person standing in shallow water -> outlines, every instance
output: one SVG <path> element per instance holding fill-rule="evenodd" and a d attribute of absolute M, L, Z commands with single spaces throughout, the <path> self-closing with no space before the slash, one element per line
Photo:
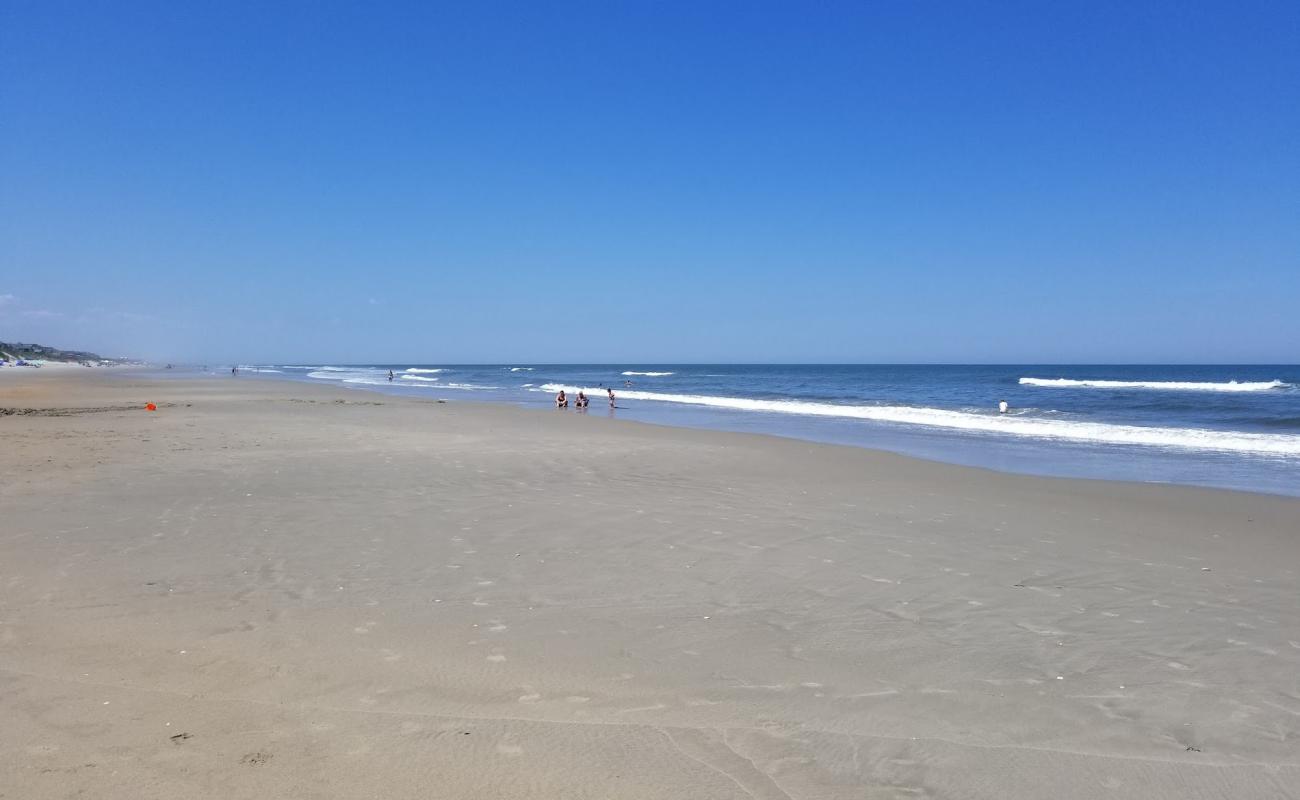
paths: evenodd
<path fill-rule="evenodd" d="M 612 388 L 607 388 L 609 408 L 612 409 L 616 408 L 616 400 Z"/>
<path fill-rule="evenodd" d="M 394 374 L 391 368 L 388 372 L 388 374 L 387 378 L 390 383 L 394 380 Z"/>
<path fill-rule="evenodd" d="M 1008 410 L 1008 404 L 1006 400 L 1000 400 L 998 406 L 999 404 L 999 412 L 1005 414 Z"/>

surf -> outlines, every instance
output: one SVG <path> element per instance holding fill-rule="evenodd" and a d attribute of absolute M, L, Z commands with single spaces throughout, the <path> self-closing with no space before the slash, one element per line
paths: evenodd
<path fill-rule="evenodd" d="M 1019 385 L 1049 388 L 1079 388 L 1124 389 L 1179 391 L 1234 392 L 1259 392 L 1290 388 L 1290 384 L 1277 380 L 1258 382 L 1236 382 L 1134 381 L 1077 379 L 1020 377 Z"/>
<path fill-rule="evenodd" d="M 615 389 L 619 400 L 638 400 L 710 407 L 742 411 L 856 419 L 913 426 L 1088 444 L 1129 445 L 1185 450 L 1212 451 L 1300 458 L 1300 435 L 1257 433 L 1189 428 L 1152 427 L 1031 417 L 933 408 L 890 405 L 846 405 L 808 401 L 676 394 Z M 533 391 L 557 392 L 562 389 L 571 394 L 580 390 L 596 396 L 604 393 L 604 389 L 548 383 Z"/>

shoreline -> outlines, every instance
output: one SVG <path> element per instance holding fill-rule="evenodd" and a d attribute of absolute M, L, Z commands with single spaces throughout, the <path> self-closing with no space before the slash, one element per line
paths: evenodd
<path fill-rule="evenodd" d="M 1016 475 L 798 439 L 592 420 L 469 401 L 439 403 L 288 381 L 146 380 L 118 374 L 0 382 L 0 407 L 49 411 L 0 417 L 0 681 L 0 785 L 37 800 L 85 791 L 100 797 L 424 796 L 432 779 L 447 796 L 663 798 L 857 798 L 864 794 L 1020 798 L 1290 797 L 1299 783 L 1298 728 L 1300 499 L 1216 489 Z"/>
<path fill-rule="evenodd" d="M 959 457 L 953 452 L 920 452 L 914 448 L 891 447 L 888 442 L 863 443 L 774 431 L 741 429 L 739 423 L 732 426 L 665 419 L 662 410 L 648 419 L 624 416 L 615 420 L 669 429 L 762 436 L 798 442 L 855 449 L 969 469 L 984 470 L 999 474 L 1058 479 L 1109 482 L 1150 486 L 1177 486 L 1275 497 L 1300 498 L 1300 479 L 1292 485 L 1272 484 L 1264 487 L 1246 486 L 1230 483 L 1145 479 L 1099 475 L 1088 472 L 1071 472 L 1062 468 L 1053 469 L 1031 459 L 1021 461 L 1004 460 L 996 465 L 976 459 Z M 296 378 L 282 374 L 253 373 L 240 378 L 353 392 L 357 391 L 381 397 L 424 400 L 428 397 L 415 393 L 416 387 L 400 385 L 394 388 L 407 390 L 395 392 L 380 386 L 333 384 Z M 535 406 L 513 399 L 482 399 L 449 391 L 439 402 L 505 407 L 531 411 L 551 411 L 549 404 L 539 402 Z M 146 372 L 147 379 L 170 380 L 219 380 L 229 377 L 221 373 L 210 373 L 198 378 L 188 375 L 162 376 Z M 996 447 L 1040 447 L 1042 442 L 1000 441 L 995 439 L 991 444 Z M 1055 442 L 1046 447 L 1061 450 L 1057 454 L 1062 456 L 1077 444 L 1069 442 Z M 920 432 L 908 431 L 908 435 L 924 435 L 945 438 L 948 434 L 925 430 Z M 587 415 L 606 416 L 606 409 L 599 404 Z M 1157 458 L 1168 455 L 1164 453 L 1139 454 Z M 634 415 L 643 409 L 624 409 Z M 1296 469 L 1300 471 L 1300 460 L 1294 460 Z M 1062 458 L 1060 463 L 1068 463 L 1069 458 Z"/>

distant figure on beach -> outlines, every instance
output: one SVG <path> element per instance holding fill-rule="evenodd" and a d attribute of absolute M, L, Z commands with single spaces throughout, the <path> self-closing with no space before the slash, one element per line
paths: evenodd
<path fill-rule="evenodd" d="M 238 373 L 238 367 L 236 366 L 232 366 L 231 373 L 233 375 L 237 375 Z"/>
<path fill-rule="evenodd" d="M 607 388 L 609 408 L 613 409 L 616 408 L 616 400 L 612 388 Z"/>
<path fill-rule="evenodd" d="M 558 393 L 555 400 L 557 408 L 568 408 L 568 400 L 563 389 L 561 389 Z"/>
<path fill-rule="evenodd" d="M 1000 400 L 998 406 L 999 404 L 999 412 L 1005 414 L 1008 410 L 1008 404 L 1006 400 Z"/>
<path fill-rule="evenodd" d="M 579 409 L 583 409 L 587 408 L 589 401 L 584 392 L 580 390 L 576 400 L 575 407 Z"/>
<path fill-rule="evenodd" d="M 391 368 L 388 372 L 388 374 L 387 378 L 390 383 L 394 380 L 394 374 Z"/>

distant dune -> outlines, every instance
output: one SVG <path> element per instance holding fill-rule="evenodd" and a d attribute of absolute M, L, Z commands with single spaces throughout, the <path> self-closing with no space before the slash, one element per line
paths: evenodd
<path fill-rule="evenodd" d="M 0 356 L 7 360 L 36 360 L 59 361 L 98 361 L 107 360 L 97 354 L 84 351 L 67 351 L 44 345 L 18 342 L 10 343 L 0 341 Z"/>

